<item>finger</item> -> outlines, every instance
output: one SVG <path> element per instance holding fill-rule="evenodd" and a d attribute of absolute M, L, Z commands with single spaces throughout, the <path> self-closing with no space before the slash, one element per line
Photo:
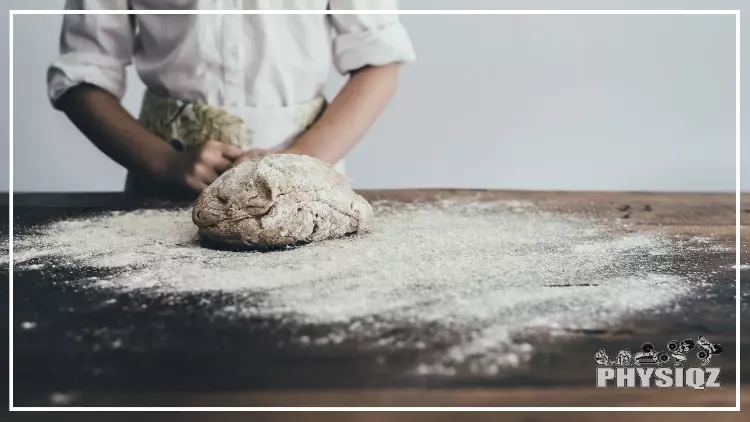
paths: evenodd
<path fill-rule="evenodd" d="M 199 163 L 194 166 L 192 176 L 201 181 L 207 184 L 210 184 L 218 178 L 218 174 L 211 167 L 203 163 Z"/>
<path fill-rule="evenodd" d="M 196 165 L 201 164 L 207 165 L 209 167 L 220 173 L 231 167 L 232 161 L 222 155 L 220 149 L 209 147 L 210 148 L 203 149 L 195 161 Z"/>
<path fill-rule="evenodd" d="M 261 157 L 265 157 L 273 154 L 274 153 L 270 150 L 262 149 L 257 149 L 259 150 L 254 150 L 253 157 L 254 158 Z"/>
<path fill-rule="evenodd" d="M 226 144 L 221 144 L 220 148 L 221 154 L 225 157 L 230 160 L 234 160 L 243 155 L 242 150 L 238 147 L 234 145 Z"/>
<path fill-rule="evenodd" d="M 209 147 L 209 148 L 202 150 L 195 161 L 198 164 L 204 164 L 217 172 L 217 174 L 220 174 L 232 166 L 232 161 L 226 158 L 219 149 Z"/>
<path fill-rule="evenodd" d="M 209 186 L 206 183 L 194 177 L 188 177 L 185 182 L 186 187 L 190 190 L 199 193 L 206 189 Z"/>
<path fill-rule="evenodd" d="M 222 157 L 221 144 L 216 141 L 207 141 L 201 148 L 198 152 L 195 161 L 205 163 L 213 163 L 218 159 Z"/>
<path fill-rule="evenodd" d="M 242 155 L 242 150 L 238 147 L 234 145 L 223 143 L 219 141 L 215 140 L 207 140 L 203 145 L 199 153 L 200 156 L 209 155 L 222 155 L 228 159 L 233 160 Z"/>
<path fill-rule="evenodd" d="M 207 141 L 202 145 L 202 149 L 218 150 L 222 150 L 221 149 L 224 144 L 220 141 L 211 139 Z"/>
<path fill-rule="evenodd" d="M 258 149 L 254 149 L 246 152 L 241 156 L 245 158 L 246 159 L 250 159 L 265 156 L 267 152 L 266 150 Z"/>
<path fill-rule="evenodd" d="M 212 162 L 208 163 L 213 169 L 217 174 L 221 174 L 233 166 L 233 162 L 221 156 L 212 160 Z"/>
<path fill-rule="evenodd" d="M 252 150 L 245 153 L 233 162 L 232 167 L 236 167 L 252 159 L 262 156 L 262 152 L 256 150 Z"/>
<path fill-rule="evenodd" d="M 255 150 L 250 150 L 245 152 L 237 159 L 233 162 L 233 168 L 249 160 L 260 157 L 264 157 L 270 154 L 267 150 L 257 149 L 253 149 Z"/>
<path fill-rule="evenodd" d="M 196 155 L 198 160 L 205 160 L 209 157 L 221 155 L 222 153 L 222 143 L 218 141 L 214 140 L 208 140 L 196 151 Z"/>
<path fill-rule="evenodd" d="M 243 155 L 234 161 L 231 165 L 232 168 L 236 167 L 251 159 L 252 158 L 246 155 Z"/>

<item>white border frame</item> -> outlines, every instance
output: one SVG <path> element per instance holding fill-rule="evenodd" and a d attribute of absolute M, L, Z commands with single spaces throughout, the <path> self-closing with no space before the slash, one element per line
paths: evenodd
<path fill-rule="evenodd" d="M 9 10 L 9 239 L 9 411 L 94 411 L 107 410 L 132 411 L 411 411 L 586 411 L 740 411 L 740 254 L 741 250 L 740 223 L 740 117 L 741 93 L 740 88 L 741 62 L 740 43 L 740 10 L 338 10 L 334 11 L 302 10 L 153 10 L 146 11 L 116 10 L 103 11 L 97 10 Z M 735 15 L 736 102 L 735 107 L 736 131 L 736 178 L 735 182 L 736 218 L 735 242 L 736 267 L 736 402 L 734 407 L 457 407 L 24 407 L 13 407 L 13 218 L 14 214 L 13 197 L 13 100 L 14 96 L 13 75 L 14 15 L 45 15 L 85 14 L 149 14 L 295 14 L 389 14 L 412 15 Z"/>

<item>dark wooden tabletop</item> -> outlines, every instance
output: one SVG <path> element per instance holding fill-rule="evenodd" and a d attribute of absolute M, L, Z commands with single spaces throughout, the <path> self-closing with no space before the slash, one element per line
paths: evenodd
<path fill-rule="evenodd" d="M 576 406 L 733 406 L 735 402 L 735 309 L 734 280 L 735 198 L 732 194 L 586 193 L 462 190 L 361 191 L 366 198 L 410 202 L 442 199 L 530 201 L 554 212 L 582 212 L 612 221 L 626 221 L 638 230 L 660 232 L 670 236 L 702 237 L 727 248 L 711 248 L 692 257 L 712 279 L 711 287 L 687 299 L 679 312 L 639 316 L 616 330 L 590 330 L 578 333 L 555 349 L 539 352 L 526 367 L 502 374 L 495 379 L 421 379 L 400 376 L 400 364 L 376 370 L 371 357 L 355 348 L 325 348 L 312 352 L 285 348 L 279 351 L 272 346 L 285 333 L 267 329 L 267 325 L 211 321 L 191 306 L 169 308 L 152 297 L 147 313 L 129 310 L 126 297 L 121 308 L 100 309 L 96 290 L 84 293 L 49 283 L 57 277 L 69 277 L 72 269 L 60 269 L 60 275 L 25 271 L 14 274 L 14 321 L 32 319 L 51 321 L 45 329 L 14 335 L 14 405 L 19 406 L 48 406 L 53 392 L 65 392 L 71 406 Z M 603 347 L 614 349 L 666 338 L 705 335 L 726 347 L 722 359 L 722 388 L 714 390 L 668 389 L 640 390 L 594 389 L 591 351 Z M 19 233 L 46 222 L 108 210 L 174 207 L 190 202 L 164 201 L 113 194 L 14 194 L 14 230 Z M 92 353 L 84 333 L 99 325 L 114 330 L 135 324 L 143 329 L 128 334 L 132 349 Z M 750 219 L 750 197 L 741 197 L 742 263 L 750 263 L 750 253 L 745 247 L 750 234 L 744 226 Z M 748 328 L 742 327 L 741 378 L 748 381 Z M 74 341 L 60 333 L 84 332 L 83 341 Z M 736 420 L 730 412 L 711 416 L 711 420 Z M 5 236 L 8 228 L 7 205 L 0 224 Z M 748 295 L 743 293 L 741 317 L 747 316 Z M 743 274 L 740 285 L 746 292 L 750 278 Z M 237 351 L 254 350 L 253 361 Z M 680 420 L 697 420 L 697 416 L 686 414 Z M 408 363 L 409 355 L 400 356 L 401 364 Z M 574 420 L 592 420 L 590 414 Z M 408 420 L 423 420 L 413 414 Z M 560 415 L 554 420 L 572 420 Z M 8 275 L 7 264 L 0 271 Z M 76 309 L 67 315 L 62 309 Z"/>

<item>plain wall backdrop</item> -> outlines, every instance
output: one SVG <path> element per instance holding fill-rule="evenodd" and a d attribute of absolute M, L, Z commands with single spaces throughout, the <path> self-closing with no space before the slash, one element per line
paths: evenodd
<path fill-rule="evenodd" d="M 347 160 L 347 171 L 357 188 L 443 187 L 560 190 L 735 191 L 735 16 L 686 16 L 622 15 L 616 16 L 416 15 L 401 17 L 414 43 L 419 61 L 403 69 L 399 92 L 373 129 Z M 16 15 L 14 23 L 14 190 L 19 191 L 117 191 L 123 188 L 125 171 L 103 155 L 78 132 L 64 115 L 52 109 L 46 97 L 45 70 L 57 54 L 61 15 Z M 741 1 L 602 1 L 400 0 L 401 9 L 531 9 L 741 9 Z M 133 115 L 138 113 L 143 85 L 131 68 L 124 105 Z M 61 9 L 63 0 L 9 1 L 9 9 Z M 3 135 L 0 150 L 0 189 L 8 189 L 8 138 Z M 8 134 L 8 103 L 0 104 L 0 133 Z M 327 90 L 330 98 L 340 87 L 343 79 L 334 73 Z M 8 48 L 7 13 L 3 17 L 0 44 Z M 743 68 L 750 69 L 747 29 L 744 36 Z M 0 55 L 0 72 L 8 72 L 7 50 Z M 750 168 L 744 166 L 743 187 L 750 187 Z M 748 139 L 748 107 L 744 107 L 743 121 Z M 742 155 L 750 159 L 748 147 Z"/>

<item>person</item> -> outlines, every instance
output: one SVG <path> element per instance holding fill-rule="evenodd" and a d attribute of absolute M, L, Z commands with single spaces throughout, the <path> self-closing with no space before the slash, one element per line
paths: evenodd
<path fill-rule="evenodd" d="M 48 94 L 53 107 L 63 112 L 96 147 L 128 170 L 125 191 L 147 194 L 198 194 L 224 172 L 252 158 L 277 153 L 301 154 L 319 158 L 344 173 L 344 159 L 375 122 L 396 91 L 400 66 L 416 59 L 410 39 L 397 14 L 326 14 L 327 10 L 397 9 L 396 0 L 291 0 L 283 4 L 288 9 L 321 10 L 316 14 L 69 14 L 64 17 L 60 39 L 60 55 L 52 62 L 47 73 Z M 162 9 L 271 9 L 271 0 L 170 0 L 157 2 Z M 147 10 L 157 7 L 153 0 L 67 0 L 65 10 Z M 126 68 L 133 63 L 146 88 L 137 120 L 120 105 L 126 89 Z M 349 79 L 329 105 L 322 92 L 333 66 Z"/>

